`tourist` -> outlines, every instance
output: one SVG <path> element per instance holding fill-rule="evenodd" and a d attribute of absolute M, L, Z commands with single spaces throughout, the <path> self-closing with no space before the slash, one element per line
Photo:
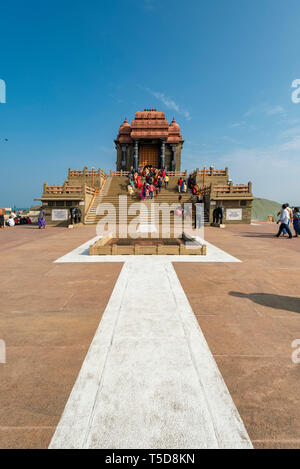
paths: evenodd
<path fill-rule="evenodd" d="M 280 225 L 278 233 L 275 236 L 279 238 L 284 229 L 285 229 L 288 235 L 289 235 L 289 239 L 292 239 L 293 237 L 289 227 L 289 223 L 290 219 L 289 217 L 289 213 L 287 209 L 287 205 L 285 204 L 282 205 L 282 210 L 280 216 Z"/>
<path fill-rule="evenodd" d="M 136 173 L 136 185 L 139 190 L 142 186 L 141 178 L 139 174 Z"/>
<path fill-rule="evenodd" d="M 150 199 L 153 199 L 153 193 L 155 188 L 154 187 L 152 183 L 150 184 L 149 184 L 148 188 Z"/>
<path fill-rule="evenodd" d="M 290 207 L 288 203 L 284 204 L 286 205 L 288 213 L 289 213 L 289 217 L 291 224 L 293 220 L 293 211 Z"/>
<path fill-rule="evenodd" d="M 127 188 L 128 190 L 129 195 L 131 195 L 131 197 L 134 193 L 134 192 L 133 188 L 131 184 L 128 184 Z"/>
<path fill-rule="evenodd" d="M 177 186 L 178 184 L 178 191 L 180 194 L 182 185 L 183 182 L 181 178 L 178 180 Z"/>
<path fill-rule="evenodd" d="M 166 190 L 168 187 L 169 177 L 166 173 L 164 181 L 165 187 Z"/>
<path fill-rule="evenodd" d="M 41 208 L 38 218 L 38 225 L 39 229 L 44 229 L 46 228 L 45 211 Z"/>
<path fill-rule="evenodd" d="M 159 175 L 157 183 L 158 189 L 159 194 L 161 191 L 162 183 L 162 179 Z"/>
<path fill-rule="evenodd" d="M 4 229 L 5 227 L 4 213 L 0 213 L 0 229 Z"/>
<path fill-rule="evenodd" d="M 295 232 L 295 237 L 298 237 L 300 234 L 300 211 L 298 207 L 296 207 L 294 208 L 293 219 L 293 224 Z"/>
<path fill-rule="evenodd" d="M 145 182 L 140 193 L 140 196 L 143 201 L 145 200 L 147 193 L 146 189 L 146 185 Z"/>
<path fill-rule="evenodd" d="M 16 225 L 15 224 L 15 223 L 13 215 L 10 215 L 6 223 L 6 225 L 11 227 Z"/>

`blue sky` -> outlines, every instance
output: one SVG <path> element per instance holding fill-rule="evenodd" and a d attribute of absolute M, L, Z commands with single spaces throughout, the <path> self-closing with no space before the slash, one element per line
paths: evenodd
<path fill-rule="evenodd" d="M 109 169 L 115 167 L 115 150 L 113 140 L 124 117 L 133 120 L 135 111 L 149 107 L 164 110 L 169 121 L 174 116 L 181 127 L 184 139 L 182 166 L 185 170 L 212 164 L 217 168 L 229 167 L 234 183 L 246 183 L 252 179 L 255 195 L 285 202 L 300 203 L 299 185 L 300 165 L 300 105 L 291 101 L 292 81 L 300 77 L 300 4 L 298 0 L 185 0 L 121 0 L 99 1 L 89 0 L 11 1 L 1 6 L 0 55 L 0 78 L 6 82 L 6 103 L 0 105 L 0 206 L 28 206 L 41 194 L 43 182 L 62 183 L 66 176 L 68 167 L 79 169 L 85 165 Z"/>

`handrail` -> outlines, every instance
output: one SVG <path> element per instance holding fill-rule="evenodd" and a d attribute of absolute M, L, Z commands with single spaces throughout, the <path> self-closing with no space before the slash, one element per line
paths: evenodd
<path fill-rule="evenodd" d="M 76 193 L 82 193 L 82 186 L 59 185 L 46 185 L 44 189 L 44 194 L 57 194 Z"/>
<path fill-rule="evenodd" d="M 73 170 L 69 168 L 68 178 L 75 177 L 93 177 L 97 176 L 105 178 L 107 177 L 107 175 L 104 171 L 99 168 L 94 170 L 93 169 L 89 170 L 86 166 L 83 170 Z"/>
<path fill-rule="evenodd" d="M 96 188 L 93 196 L 88 207 L 87 211 L 85 213 L 85 217 L 87 216 L 93 204 L 96 197 L 99 193 L 99 190 L 97 189 Z"/>

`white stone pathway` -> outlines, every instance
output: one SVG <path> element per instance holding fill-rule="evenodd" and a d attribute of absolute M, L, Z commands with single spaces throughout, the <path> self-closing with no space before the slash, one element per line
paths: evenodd
<path fill-rule="evenodd" d="M 81 369 L 49 448 L 103 448 L 107 449 L 138 448 L 165 449 L 212 448 L 253 448 L 250 439 L 207 344 L 171 262 L 176 256 L 110 256 L 121 257 L 125 262 Z M 57 262 L 73 262 L 66 255 Z M 232 257 L 220 250 L 221 262 L 225 262 L 224 255 Z M 236 258 L 231 258 L 230 262 L 238 262 Z M 186 256 L 192 258 L 205 256 Z"/>

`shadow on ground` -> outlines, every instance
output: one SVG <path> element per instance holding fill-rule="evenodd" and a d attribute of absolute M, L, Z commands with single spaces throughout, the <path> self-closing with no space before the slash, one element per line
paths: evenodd
<path fill-rule="evenodd" d="M 260 305 L 276 309 L 285 310 L 292 312 L 300 313 L 300 298 L 280 295 L 271 294 L 263 293 L 256 293 L 246 294 L 244 293 L 232 291 L 228 294 L 234 297 L 245 298 L 250 300 Z"/>

